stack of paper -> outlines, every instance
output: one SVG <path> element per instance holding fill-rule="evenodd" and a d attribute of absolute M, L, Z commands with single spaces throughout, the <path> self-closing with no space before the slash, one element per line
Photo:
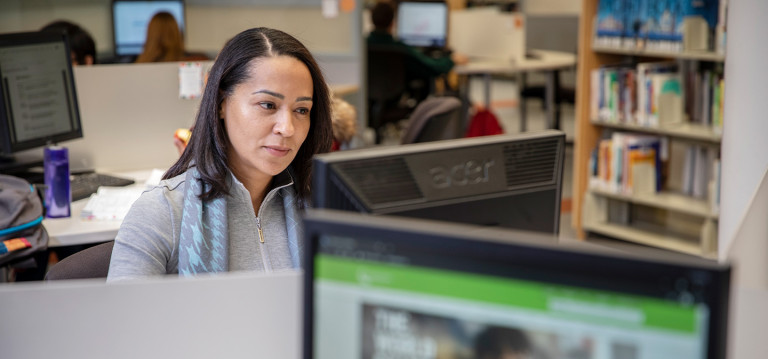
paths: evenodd
<path fill-rule="evenodd" d="M 84 208 L 81 213 L 81 218 L 88 220 L 123 220 L 132 205 L 139 197 L 146 188 L 138 186 L 120 187 L 109 187 L 103 186 L 98 189 L 97 193 L 93 194 Z"/>

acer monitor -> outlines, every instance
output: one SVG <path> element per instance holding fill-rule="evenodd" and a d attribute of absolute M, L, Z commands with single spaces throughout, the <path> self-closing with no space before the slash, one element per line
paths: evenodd
<path fill-rule="evenodd" d="M 394 215 L 488 226 L 497 226 L 555 234 L 559 233 L 562 181 L 565 146 L 565 134 L 556 130 L 489 136 L 332 152 L 315 156 L 313 162 L 312 206 L 380 215 Z"/>

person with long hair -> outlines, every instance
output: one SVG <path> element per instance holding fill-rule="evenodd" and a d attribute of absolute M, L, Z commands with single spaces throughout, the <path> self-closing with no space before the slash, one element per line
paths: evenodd
<path fill-rule="evenodd" d="M 185 49 L 182 35 L 177 22 L 172 14 L 163 11 L 155 14 L 151 19 L 147 28 L 146 38 L 143 51 L 136 59 L 135 63 L 167 62 L 180 61 L 185 57 Z"/>
<path fill-rule="evenodd" d="M 332 141 L 331 108 L 329 91 L 320 68 L 306 47 L 293 37 L 281 31 L 267 28 L 254 28 L 242 32 L 227 42 L 212 65 L 188 146 L 177 161 L 165 174 L 159 185 L 143 193 L 127 214 L 116 237 L 107 281 L 136 278 L 162 274 L 192 275 L 200 273 L 234 271 L 277 271 L 300 267 L 302 229 L 301 215 L 309 200 L 313 154 L 329 151 Z"/>

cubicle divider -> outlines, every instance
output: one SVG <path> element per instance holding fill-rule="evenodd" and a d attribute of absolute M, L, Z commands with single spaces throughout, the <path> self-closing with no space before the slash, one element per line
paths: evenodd
<path fill-rule="evenodd" d="M 176 129 L 193 125 L 200 99 L 181 99 L 179 95 L 179 63 L 159 63 L 155 64 L 126 64 L 74 68 L 84 138 L 61 144 L 70 148 L 70 164 L 72 169 L 87 168 L 112 171 L 126 171 L 153 168 L 167 169 L 178 157 L 178 152 L 173 143 L 173 135 Z M 204 71 L 211 66 L 209 61 L 203 64 Z"/>

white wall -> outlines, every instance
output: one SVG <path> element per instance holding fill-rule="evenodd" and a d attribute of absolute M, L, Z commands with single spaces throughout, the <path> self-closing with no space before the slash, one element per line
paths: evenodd
<path fill-rule="evenodd" d="M 766 84 L 768 84 L 768 71 L 765 66 L 765 60 L 768 56 L 768 42 L 761 40 L 760 34 L 768 34 L 768 24 L 765 20 L 765 15 L 768 11 L 768 2 L 764 0 L 733 0 L 729 2 L 728 17 L 728 39 L 726 52 L 725 79 L 724 129 L 721 154 L 722 162 L 721 210 L 719 232 L 719 251 L 721 258 L 725 256 L 749 204 L 768 165 L 768 120 L 766 120 Z M 768 221 L 768 212 L 763 217 Z M 768 262 L 768 253 L 764 257 Z M 764 242 L 768 238 L 761 238 Z"/>

